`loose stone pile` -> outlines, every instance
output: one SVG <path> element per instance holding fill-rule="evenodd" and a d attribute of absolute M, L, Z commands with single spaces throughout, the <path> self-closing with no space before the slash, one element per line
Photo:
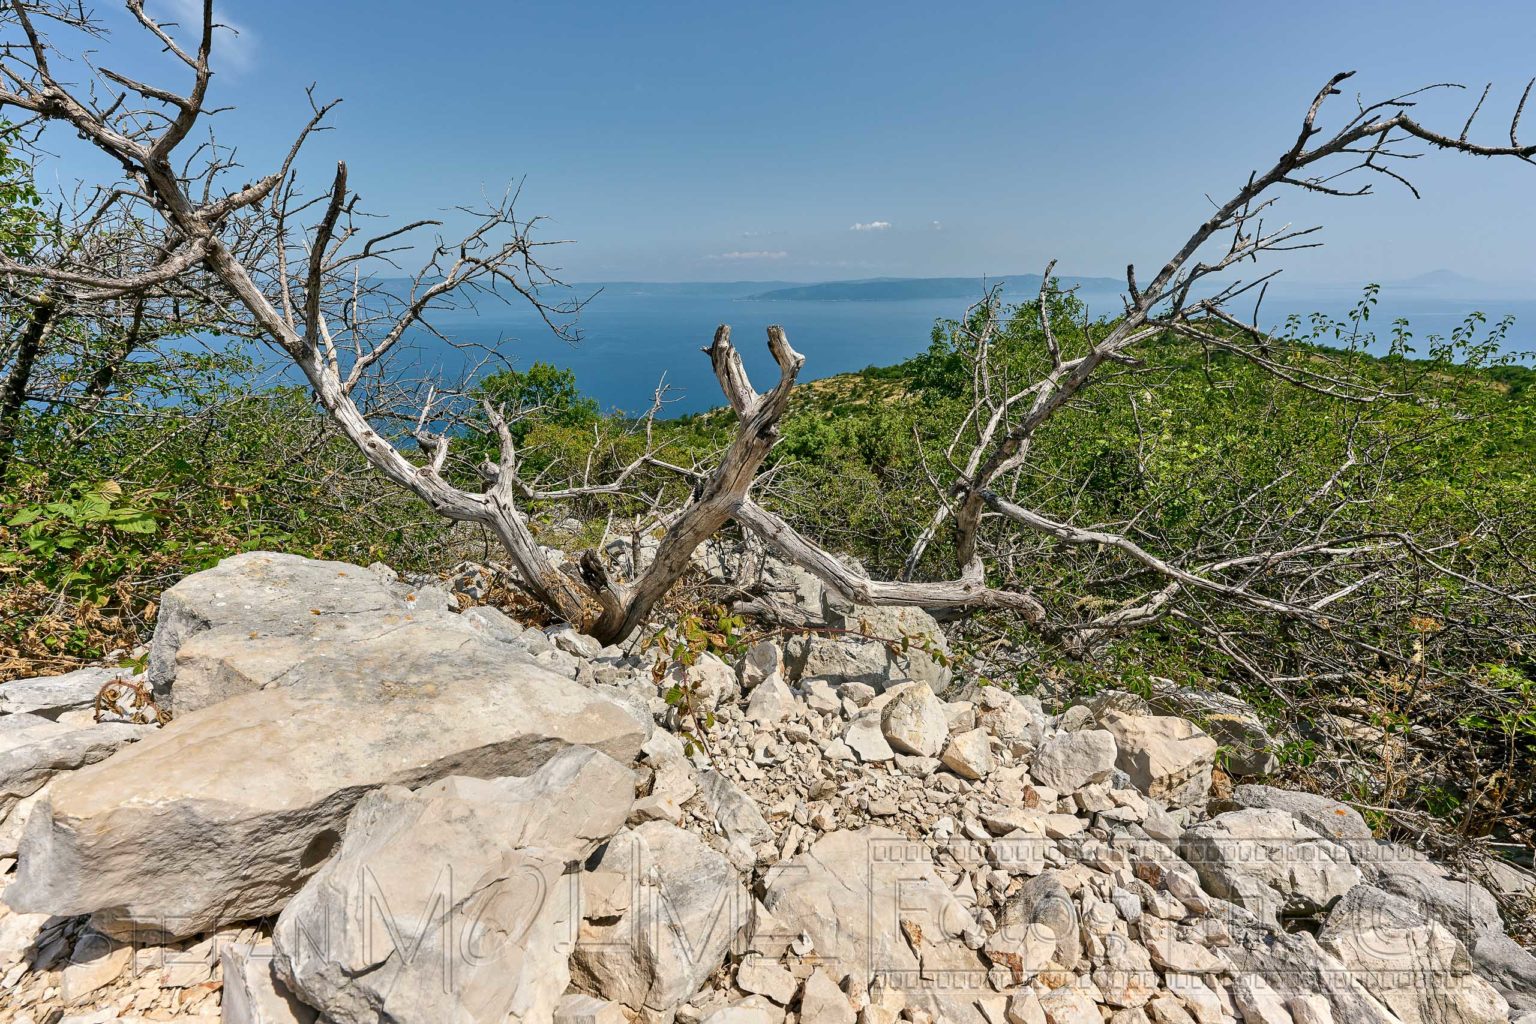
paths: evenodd
<path fill-rule="evenodd" d="M 732 665 L 708 655 L 672 676 L 709 707 L 711 726 L 691 738 L 643 659 L 565 629 L 528 630 L 491 608 L 458 610 L 445 590 L 410 586 L 386 571 L 257 552 L 233 558 L 167 591 L 143 682 L 176 717 L 167 727 L 95 720 L 106 669 L 0 687 L 0 1024 L 186 1019 L 250 1022 L 597 1022 L 1072 1024 L 1536 1023 L 1536 961 L 1505 934 L 1488 890 L 1407 848 L 1375 840 L 1357 812 L 1325 798 L 1250 783 L 1210 798 L 1219 741 L 1159 702 L 1111 693 L 1051 715 L 1036 698 L 948 677 L 938 625 L 918 609 L 860 609 L 784 564 L 759 564 L 791 607 L 842 632 L 761 640 Z M 700 556 L 706 572 L 743 573 L 742 553 L 712 547 Z M 902 651 L 879 637 L 923 638 Z"/>

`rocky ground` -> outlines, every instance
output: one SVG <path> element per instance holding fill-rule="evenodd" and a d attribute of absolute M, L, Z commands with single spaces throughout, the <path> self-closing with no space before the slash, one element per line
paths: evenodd
<path fill-rule="evenodd" d="M 774 582 L 783 608 L 842 633 L 790 635 L 755 643 L 733 663 L 708 655 L 655 681 L 651 660 L 562 629 L 535 630 L 384 570 L 258 552 L 233 558 L 167 591 L 143 675 L 100 669 L 0 686 L 0 1024 L 200 1019 L 240 1022 L 692 1022 L 756 1024 L 950 1021 L 954 1024 L 1419 1024 L 1536 1021 L 1536 961 L 1507 935 L 1488 889 L 1407 847 L 1375 839 L 1356 810 L 1324 798 L 1253 783 L 1212 787 L 1215 759 L 1257 776 L 1271 766 L 1249 720 L 1216 705 L 1194 722 L 1165 712 L 1199 696 L 1104 694 L 1087 705 L 1045 708 L 1037 698 L 951 676 L 937 624 L 921 611 L 856 608 L 797 571 L 715 548 L 701 556 L 701 569 L 725 580 L 751 572 Z M 688 690 L 691 708 L 663 698 L 674 683 Z M 904 651 L 871 637 L 918 638 Z M 622 573 L 628 548 L 609 550 Z"/>

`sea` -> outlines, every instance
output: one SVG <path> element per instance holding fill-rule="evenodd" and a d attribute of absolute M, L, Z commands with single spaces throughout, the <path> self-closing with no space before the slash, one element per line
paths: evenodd
<path fill-rule="evenodd" d="M 777 377 L 766 346 L 766 327 L 782 325 L 792 346 L 807 358 L 800 378 L 807 380 L 900 362 L 928 348 L 936 321 L 961 317 L 971 299 L 962 297 L 859 301 L 766 299 L 754 297 L 783 286 L 774 282 L 667 284 L 611 282 L 572 286 L 572 294 L 587 300 L 575 321 L 580 340 L 570 343 L 555 336 L 526 302 L 478 302 L 476 307 L 439 312 L 432 324 L 452 345 L 418 334 L 408 355 L 415 371 L 452 378 L 509 367 L 523 369 L 539 361 L 573 370 L 580 389 L 606 410 L 642 413 L 662 387 L 666 417 L 702 411 L 723 403 L 704 352 L 719 324 L 728 324 L 755 385 L 764 391 Z M 1536 297 L 1495 299 L 1450 298 L 1410 286 L 1385 286 L 1369 323 L 1382 339 L 1374 348 L 1383 351 L 1393 318 L 1407 318 L 1421 348 L 1429 334 L 1447 335 L 1475 310 L 1485 314 L 1491 324 L 1506 314 L 1517 318 L 1504 348 L 1515 353 L 1536 350 Z M 1362 295 L 1359 288 L 1332 286 L 1273 291 L 1259 314 L 1262 326 L 1279 327 L 1289 314 L 1343 317 Z M 1078 288 L 1091 314 L 1114 315 L 1121 307 L 1120 295 L 1101 278 Z M 1032 302 L 1033 295 L 1004 295 L 1009 301 Z"/>

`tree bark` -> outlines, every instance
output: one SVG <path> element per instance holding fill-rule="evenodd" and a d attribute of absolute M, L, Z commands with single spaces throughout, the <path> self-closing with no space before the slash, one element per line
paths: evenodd
<path fill-rule="evenodd" d="M 0 482 L 8 476 L 13 458 L 20 418 L 37 358 L 48 330 L 56 315 L 58 308 L 57 300 L 52 295 L 44 294 L 35 303 L 18 345 L 15 361 L 0 391 Z"/>

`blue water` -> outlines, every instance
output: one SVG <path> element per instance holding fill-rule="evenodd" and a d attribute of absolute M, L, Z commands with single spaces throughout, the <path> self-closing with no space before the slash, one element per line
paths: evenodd
<path fill-rule="evenodd" d="M 718 323 L 729 323 L 756 387 L 764 391 L 777 377 L 764 342 L 767 325 L 782 324 L 792 345 L 807 358 L 801 378 L 807 380 L 898 362 L 927 348 L 935 319 L 959 317 L 967 306 L 964 298 L 866 302 L 772 301 L 745 298 L 772 286 L 749 282 L 741 285 L 605 284 L 579 315 L 582 340 L 573 346 L 553 337 L 531 309 L 523 305 L 482 304 L 478 309 L 437 314 L 433 324 L 462 348 L 449 348 L 436 342 L 419 343 L 414 356 L 422 369 L 457 376 L 482 363 L 485 371 L 507 365 L 522 369 L 538 360 L 574 370 L 580 388 L 607 409 L 642 412 L 663 378 L 669 390 L 668 416 L 697 411 L 723 404 L 703 349 L 709 344 Z M 1385 338 L 1392 317 L 1409 316 L 1416 336 L 1449 332 L 1474 308 L 1494 319 L 1508 312 L 1520 317 L 1507 348 L 1518 351 L 1536 350 L 1536 300 L 1448 301 L 1388 288 L 1372 318 L 1372 326 Z M 1277 325 L 1288 314 L 1320 310 L 1341 317 L 1359 297 L 1354 289 L 1331 289 L 1325 292 L 1280 294 L 1267 301 L 1260 321 Z M 1079 292 L 1093 313 L 1113 314 L 1119 307 L 1118 295 L 1105 290 Z"/>

